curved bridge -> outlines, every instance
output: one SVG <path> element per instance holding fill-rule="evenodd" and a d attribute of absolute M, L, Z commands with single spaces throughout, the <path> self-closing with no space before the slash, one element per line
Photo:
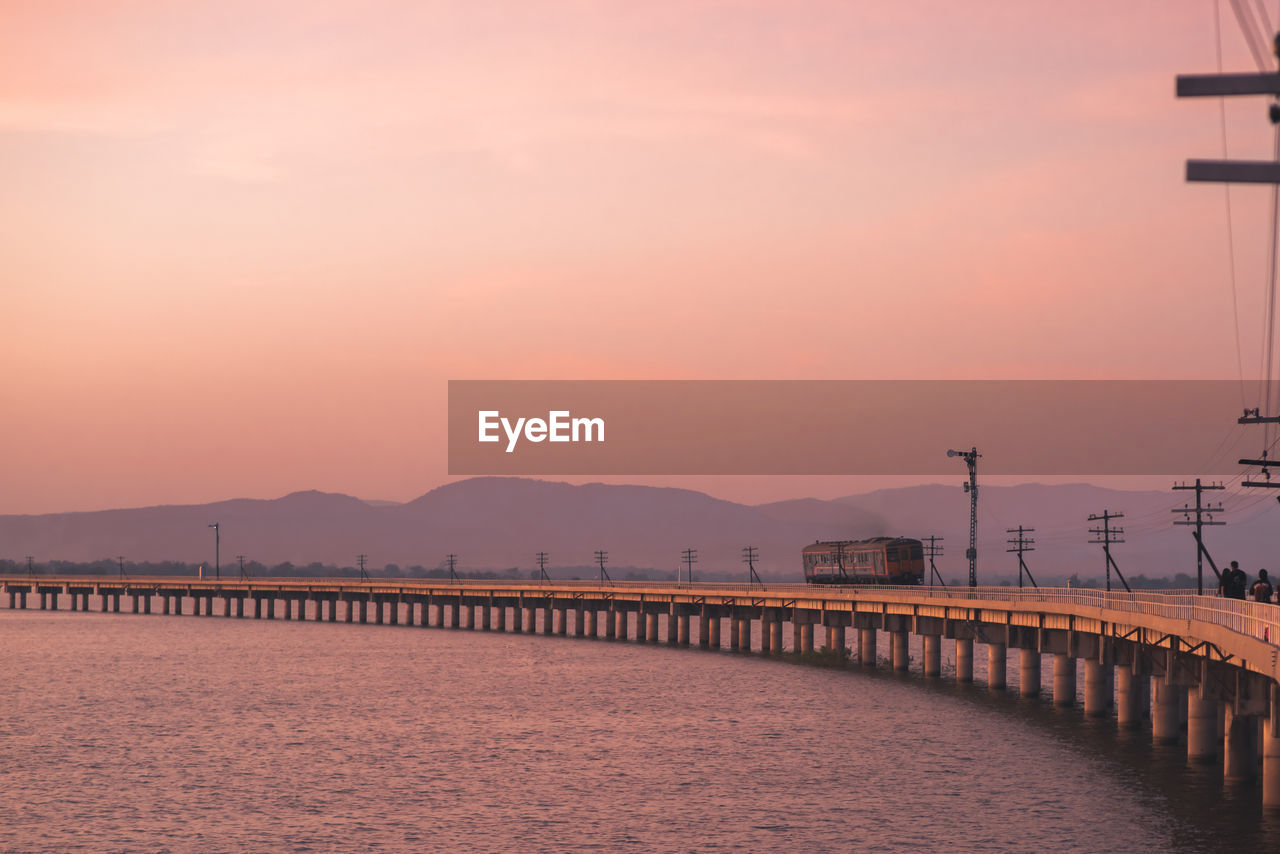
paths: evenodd
<path fill-rule="evenodd" d="M 940 679 L 942 641 L 954 642 L 956 680 L 973 681 L 974 642 L 986 645 L 988 686 L 1006 689 L 1009 649 L 1018 650 L 1018 690 L 1026 697 L 1040 694 L 1043 655 L 1051 656 L 1053 702 L 1066 707 L 1077 704 L 1077 674 L 1083 669 L 1083 714 L 1114 719 L 1121 728 L 1149 727 L 1157 744 L 1185 741 L 1189 762 L 1221 762 L 1226 782 L 1262 782 L 1264 806 L 1280 809 L 1280 606 L 1178 592 L 1122 593 L 1083 589 L 832 587 L 792 585 L 558 582 L 310 579 L 263 580 L 0 576 L 10 608 L 56 609 L 68 599 L 71 610 L 119 612 L 124 599 L 130 612 L 431 626 L 568 635 L 591 637 L 690 646 L 694 627 L 698 647 L 854 660 L 864 666 L 876 666 L 878 637 L 887 632 L 890 667 L 908 670 L 910 635 L 920 635 L 923 675 Z M 791 644 L 784 644 L 785 624 L 791 624 Z"/>

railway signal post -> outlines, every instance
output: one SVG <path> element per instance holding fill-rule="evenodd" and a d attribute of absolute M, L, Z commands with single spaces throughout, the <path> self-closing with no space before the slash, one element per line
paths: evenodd
<path fill-rule="evenodd" d="M 964 485 L 964 491 L 970 495 L 970 511 L 969 546 L 965 554 L 969 564 L 969 587 L 976 587 L 976 527 L 978 488 L 976 481 L 976 460 L 982 456 L 974 446 L 968 451 L 947 450 L 947 457 L 962 457 L 967 465 L 969 476 L 968 480 Z"/>

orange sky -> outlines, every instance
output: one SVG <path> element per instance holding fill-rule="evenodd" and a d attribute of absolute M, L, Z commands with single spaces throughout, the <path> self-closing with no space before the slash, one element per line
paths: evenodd
<path fill-rule="evenodd" d="M 142 0 L 114 4 L 10 3 L 0 27 L 0 361 L 1 513 L 34 512 L 260 497 L 311 488 L 406 500 L 446 481 L 446 381 L 451 378 L 1235 378 L 1237 371 L 1222 187 L 1182 182 L 1184 159 L 1221 154 L 1217 102 L 1174 99 L 1176 73 L 1215 70 L 1214 3 L 1205 1 L 1124 3 L 380 2 L 191 4 Z M 1258 375 L 1268 193 L 1254 187 L 1233 192 L 1245 373 Z M 747 500 L 858 491 L 856 479 L 665 480 Z M 1262 98 L 1229 104 L 1232 155 L 1266 158 L 1271 141 Z M 1234 18 L 1223 24 L 1226 69 L 1253 70 Z"/>

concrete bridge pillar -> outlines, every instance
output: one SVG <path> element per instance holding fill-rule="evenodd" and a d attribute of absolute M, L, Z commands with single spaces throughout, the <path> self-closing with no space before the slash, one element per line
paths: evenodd
<path fill-rule="evenodd" d="M 1054 654 L 1053 659 L 1053 699 L 1054 705 L 1064 707 L 1073 706 L 1075 701 L 1077 682 L 1077 666 L 1076 659 L 1064 654 Z"/>
<path fill-rule="evenodd" d="M 680 647 L 687 647 L 690 645 L 690 618 L 689 614 L 685 612 L 681 612 L 676 616 L 677 624 L 677 642 Z"/>
<path fill-rule="evenodd" d="M 293 618 L 293 610 L 294 600 L 289 597 L 283 597 L 282 619 L 290 622 Z M 381 610 L 378 606 L 379 603 L 375 602 L 376 615 L 378 624 L 382 623 L 382 618 Z"/>
<path fill-rule="evenodd" d="M 768 650 L 771 655 L 780 655 L 783 651 L 783 640 L 782 623 L 781 619 L 776 617 L 769 623 L 770 633 Z"/>
<path fill-rule="evenodd" d="M 245 616 L 245 596 L 237 596 L 235 600 L 236 617 L 242 620 Z"/>
<path fill-rule="evenodd" d="M 876 630 L 871 628 L 859 628 L 859 645 L 860 661 L 862 665 L 874 667 L 877 663 L 877 651 L 876 647 L 877 641 L 877 637 Z"/>
<path fill-rule="evenodd" d="M 112 609 L 113 613 L 119 613 L 120 609 L 120 594 L 115 592 L 112 596 Z M 20 594 L 21 603 L 21 607 L 25 609 L 26 605 L 26 593 Z"/>
<path fill-rule="evenodd" d="M 611 613 L 611 618 L 613 622 L 613 636 L 615 640 L 626 641 L 628 638 L 628 618 L 626 610 L 615 605 L 615 610 Z"/>
<path fill-rule="evenodd" d="M 136 594 L 131 594 L 131 611 L 134 615 L 139 613 L 139 596 Z M 56 593 L 53 598 L 53 609 L 56 610 Z"/>
<path fill-rule="evenodd" d="M 557 621 L 556 630 L 556 634 L 563 636 L 567 635 L 568 611 L 567 607 L 556 608 L 556 617 Z"/>
<path fill-rule="evenodd" d="M 495 605 L 496 631 L 505 632 L 506 628 L 507 607 L 505 603 L 499 603 Z"/>
<path fill-rule="evenodd" d="M 461 626 L 462 612 L 462 605 L 460 599 L 451 600 L 446 606 L 447 618 L 447 627 L 451 629 L 459 629 Z M 548 620 L 548 625 L 550 624 L 550 620 Z"/>
<path fill-rule="evenodd" d="M 1257 780 L 1260 752 L 1260 721 L 1258 715 L 1236 715 L 1234 704 L 1225 703 L 1224 761 L 1223 776 L 1226 783 L 1253 783 Z"/>
<path fill-rule="evenodd" d="M 1150 681 L 1144 676 L 1134 674 L 1132 666 L 1120 666 L 1116 672 L 1117 723 L 1120 728 L 1132 729 L 1140 727 L 1148 714 L 1149 702 L 1145 690 Z"/>
<path fill-rule="evenodd" d="M 676 645 L 678 642 L 678 624 L 676 612 L 676 607 L 673 602 L 662 616 L 665 617 L 666 633 L 666 643 L 670 645 Z"/>
<path fill-rule="evenodd" d="M 214 597 L 211 595 L 204 597 L 205 612 L 205 616 L 213 616 L 213 601 Z M 149 613 L 150 607 L 150 597 L 148 596 L 145 603 L 147 613 Z"/>
<path fill-rule="evenodd" d="M 846 644 L 845 637 L 845 627 L 842 625 L 827 626 L 826 648 L 830 651 L 838 652 L 844 649 Z"/>
<path fill-rule="evenodd" d="M 941 673 L 941 635 L 927 634 L 922 637 L 923 657 L 923 672 L 926 677 L 938 677 Z"/>
<path fill-rule="evenodd" d="M 650 643 L 659 643 L 659 615 L 655 612 L 649 612 L 645 614 L 646 632 L 646 641 Z"/>
<path fill-rule="evenodd" d="M 956 662 L 956 678 L 959 683 L 973 683 L 973 662 L 974 650 L 972 638 L 957 638 L 955 650 Z"/>
<path fill-rule="evenodd" d="M 481 603 L 472 605 L 472 629 L 477 629 L 485 631 L 490 631 L 492 626 L 492 609 L 488 603 Z"/>
<path fill-rule="evenodd" d="M 987 645 L 988 651 L 988 685 L 990 689 L 999 690 L 1005 689 L 1007 685 L 1007 646 L 1003 643 L 991 643 Z"/>
<path fill-rule="evenodd" d="M 163 594 L 161 596 L 162 614 L 166 616 L 171 615 L 171 597 Z"/>
<path fill-rule="evenodd" d="M 100 597 L 100 613 L 107 613 L 109 609 L 109 596 L 103 593 Z M 13 607 L 12 599 L 14 594 L 10 593 L 10 608 Z"/>
<path fill-rule="evenodd" d="M 1280 691 L 1274 683 L 1270 686 L 1270 714 L 1263 718 L 1262 751 L 1262 804 L 1264 808 L 1280 809 Z"/>
<path fill-rule="evenodd" d="M 906 671 L 909 667 L 909 637 L 907 631 L 890 631 L 891 645 L 892 667 L 895 671 Z"/>
<path fill-rule="evenodd" d="M 740 642 L 741 620 L 736 616 L 731 614 L 729 619 L 730 631 L 729 648 L 734 651 L 738 650 L 740 646 Z"/>
<path fill-rule="evenodd" d="M 16 601 L 16 592 L 11 590 L 8 593 L 8 606 L 10 610 L 15 609 Z"/>
<path fill-rule="evenodd" d="M 594 624 L 594 613 L 580 605 L 575 611 L 575 629 L 574 634 L 578 637 L 587 637 L 587 632 L 586 622 L 588 613 L 591 614 L 592 621 Z"/>
<path fill-rule="evenodd" d="M 1020 697 L 1039 697 L 1041 685 L 1041 655 L 1037 649 L 1023 648 L 1020 651 Z"/>
<path fill-rule="evenodd" d="M 517 632 L 532 633 L 536 632 L 536 608 L 531 605 L 521 605 L 516 609 L 519 618 L 514 620 L 513 631 Z"/>
<path fill-rule="evenodd" d="M 49 595 L 50 610 L 57 611 L 58 607 L 59 591 L 52 591 Z M 135 606 L 138 598 L 135 595 Z M 134 613 L 138 613 L 136 606 L 134 612 Z"/>
<path fill-rule="evenodd" d="M 708 616 L 709 608 L 704 604 L 700 610 L 699 619 L 698 644 L 700 648 L 705 649 L 710 648 L 709 631 L 709 618 Z"/>
<path fill-rule="evenodd" d="M 355 603 L 353 599 L 348 598 L 344 600 L 345 608 L 344 619 L 346 623 L 350 624 L 354 622 L 355 618 Z"/>
<path fill-rule="evenodd" d="M 749 616 L 736 618 L 739 624 L 738 639 L 738 651 L 750 653 L 752 649 L 752 618 Z M 762 647 L 763 645 L 763 632 L 762 634 Z"/>
<path fill-rule="evenodd" d="M 721 620 L 719 614 L 713 614 L 706 618 L 708 642 L 708 649 L 717 650 L 721 649 Z"/>
<path fill-rule="evenodd" d="M 814 653 L 814 623 L 807 621 L 801 625 L 799 652 L 803 654 Z"/>
<path fill-rule="evenodd" d="M 554 633 L 554 610 L 549 599 L 542 609 L 542 633 L 545 635 L 550 635 Z"/>
<path fill-rule="evenodd" d="M 1188 712 L 1187 721 L 1187 758 L 1190 763 L 1211 763 L 1217 759 L 1219 734 L 1218 728 L 1219 704 L 1216 699 L 1202 699 L 1199 690 L 1188 690 L 1187 703 Z"/>
<path fill-rule="evenodd" d="M 1185 703 L 1185 690 L 1184 686 L 1166 684 L 1165 677 L 1152 677 L 1151 683 L 1152 693 L 1152 735 L 1154 744 L 1172 744 L 1177 742 L 1180 737 L 1182 714 Z"/>
<path fill-rule="evenodd" d="M 1084 695 L 1084 714 L 1089 717 L 1103 717 L 1109 715 L 1114 691 L 1114 668 L 1109 664 L 1105 664 L 1092 657 L 1085 660 L 1084 671 L 1085 676 Z"/>

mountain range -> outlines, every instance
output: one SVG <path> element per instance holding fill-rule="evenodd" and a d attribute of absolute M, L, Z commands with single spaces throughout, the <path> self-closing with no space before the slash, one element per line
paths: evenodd
<path fill-rule="evenodd" d="M 597 484 L 579 485 L 523 478 L 483 477 L 451 483 L 402 504 L 313 491 L 296 492 L 274 500 L 239 499 L 206 504 L 37 515 L 0 515 L 0 558 L 89 561 L 124 555 L 132 562 L 169 560 L 214 563 L 214 521 L 220 525 L 222 564 L 238 553 L 270 567 L 281 562 L 354 565 L 357 554 L 369 554 L 371 569 L 387 565 L 438 567 L 447 553 L 459 554 L 459 569 L 529 569 L 538 551 L 548 552 L 551 575 L 591 574 L 596 549 L 607 550 L 614 574 L 633 567 L 674 573 L 685 548 L 698 549 L 695 577 L 746 577 L 740 552 L 746 544 L 759 547 L 758 572 L 767 579 L 799 579 L 799 549 L 818 539 L 851 539 L 882 535 L 943 538 L 938 570 L 950 582 L 967 578 L 968 498 L 958 486 L 928 485 L 880 490 L 831 500 L 799 499 L 751 506 L 684 489 Z M 1026 554 L 1027 566 L 1042 584 L 1074 574 L 1085 580 L 1103 575 L 1101 545 L 1091 544 L 1089 514 L 1123 512 L 1124 541 L 1111 549 L 1124 574 L 1162 577 L 1195 572 L 1195 546 L 1188 527 L 1174 526 L 1187 493 L 1112 490 L 1086 484 L 1026 486 L 982 486 L 978 523 L 979 581 L 984 584 L 1017 577 L 1017 557 L 1007 552 L 1010 527 L 1034 527 L 1035 551 Z M 1205 542 L 1219 564 L 1234 558 L 1253 573 L 1274 553 L 1274 523 L 1279 510 L 1267 497 L 1245 495 L 1216 518 L 1229 524 L 1205 529 Z"/>

